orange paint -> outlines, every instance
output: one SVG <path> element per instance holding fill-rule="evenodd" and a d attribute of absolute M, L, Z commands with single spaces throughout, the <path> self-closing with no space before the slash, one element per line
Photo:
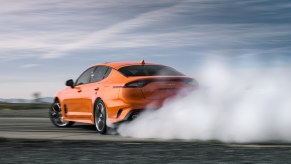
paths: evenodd
<path fill-rule="evenodd" d="M 177 71 L 172 68 L 162 65 L 144 62 L 116 62 L 112 63 L 108 63 L 95 65 L 91 67 L 84 72 L 82 77 L 78 79 L 72 87 L 69 86 L 57 93 L 56 98 L 61 104 L 63 119 L 67 121 L 81 122 L 94 124 L 94 114 L 95 104 L 98 99 L 101 99 L 105 104 L 107 115 L 107 120 L 111 123 L 115 123 L 129 119 L 130 115 L 132 111 L 141 111 L 147 108 L 156 109 L 160 108 L 163 104 L 164 100 L 177 94 L 178 91 L 183 88 L 189 87 L 193 88 L 190 82 L 195 82 L 195 80 L 182 74 L 176 75 L 166 75 L 170 73 L 161 73 L 162 75 L 149 76 L 147 75 L 142 76 L 135 74 L 138 76 L 127 76 L 121 70 L 126 67 L 131 66 L 136 66 L 140 70 L 146 69 L 148 67 L 154 66 L 168 69 L 173 72 Z M 131 73 L 137 73 L 134 69 Z M 148 72 L 141 72 L 141 75 Z"/>

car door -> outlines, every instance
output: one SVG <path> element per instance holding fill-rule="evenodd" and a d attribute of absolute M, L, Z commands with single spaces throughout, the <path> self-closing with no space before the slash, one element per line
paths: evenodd
<path fill-rule="evenodd" d="M 71 88 L 67 91 L 66 96 L 67 94 L 65 101 L 64 99 L 65 111 L 67 117 L 74 119 L 82 118 L 84 114 L 83 109 L 83 91 L 87 84 L 88 86 L 89 82 L 90 84 L 91 76 L 96 68 L 97 67 L 91 67 L 82 73 L 76 81 L 75 84 L 74 88 Z"/>
<path fill-rule="evenodd" d="M 97 95 L 100 93 L 100 88 L 102 88 L 102 81 L 106 76 L 110 68 L 106 66 L 97 66 L 94 72 L 91 76 L 91 78 L 90 83 L 83 88 L 84 92 L 83 97 L 83 104 L 85 109 L 84 109 L 85 111 L 90 113 L 93 114 L 94 104 L 94 103 L 98 96 L 99 97 L 101 97 Z"/>

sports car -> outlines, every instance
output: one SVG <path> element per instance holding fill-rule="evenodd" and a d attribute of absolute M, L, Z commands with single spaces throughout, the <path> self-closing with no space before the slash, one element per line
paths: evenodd
<path fill-rule="evenodd" d="M 65 82 L 67 87 L 57 93 L 49 111 L 49 116 L 52 123 L 58 127 L 67 127 L 73 125 L 74 122 L 78 122 L 94 124 L 98 133 L 105 134 L 109 126 L 110 128 L 123 122 L 135 119 L 140 113 L 146 109 L 158 109 L 162 107 L 165 100 L 176 95 L 183 89 L 192 89 L 196 87 L 197 83 L 194 79 L 187 76 L 170 67 L 161 64 L 147 63 L 144 60 L 140 62 L 113 62 L 94 65 L 85 70 L 75 81 L 71 79 Z"/>

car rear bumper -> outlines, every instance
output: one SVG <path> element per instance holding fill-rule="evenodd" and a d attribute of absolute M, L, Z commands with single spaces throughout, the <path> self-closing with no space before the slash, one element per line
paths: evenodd
<path fill-rule="evenodd" d="M 131 121 L 137 118 L 145 109 L 135 109 L 130 111 L 129 111 L 123 119 L 119 121 L 113 123 L 114 125 L 118 125 L 122 123 Z"/>
<path fill-rule="evenodd" d="M 157 109 L 134 109 L 127 113 L 126 117 L 124 119 L 113 123 L 114 126 L 117 126 L 123 123 L 132 121 L 138 118 L 141 114 L 147 110 L 159 110 Z"/>
<path fill-rule="evenodd" d="M 148 109 L 157 109 L 161 108 L 163 103 L 162 101 L 158 101 L 147 103 L 138 103 L 140 104 L 134 103 L 125 103 L 124 101 L 116 100 L 114 101 L 110 101 L 108 102 L 104 101 L 106 106 L 108 119 L 111 124 L 127 121 L 130 121 L 134 119 L 140 115 L 140 113 Z"/>

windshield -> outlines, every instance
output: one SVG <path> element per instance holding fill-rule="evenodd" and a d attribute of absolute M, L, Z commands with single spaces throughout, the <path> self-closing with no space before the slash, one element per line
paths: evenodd
<path fill-rule="evenodd" d="M 133 66 L 128 66 L 120 68 L 118 71 L 122 73 L 123 75 L 128 76 L 183 76 L 185 75 L 181 73 L 170 67 L 158 65 L 137 65 Z"/>

